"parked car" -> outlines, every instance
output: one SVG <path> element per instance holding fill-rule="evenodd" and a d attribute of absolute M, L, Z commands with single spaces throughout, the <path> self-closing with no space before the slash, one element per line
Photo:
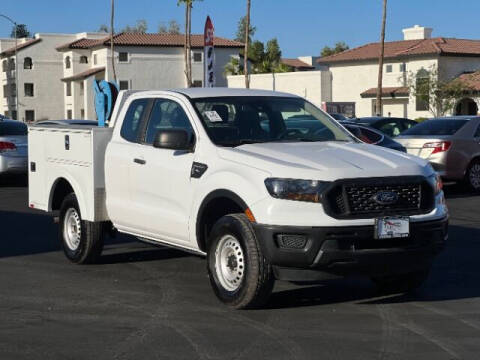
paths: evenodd
<path fill-rule="evenodd" d="M 358 139 L 368 144 L 376 145 L 389 148 L 397 151 L 406 152 L 405 147 L 377 129 L 371 128 L 370 127 L 352 122 L 340 121 L 340 124 L 344 126 L 348 130 Z"/>
<path fill-rule="evenodd" d="M 371 278 L 382 289 L 407 292 L 421 285 L 426 279 L 434 257 L 444 248 L 448 225 L 448 213 L 438 176 L 426 160 L 355 141 L 349 133 L 328 115 L 301 97 L 277 92 L 226 88 L 195 88 L 170 91 L 121 91 L 108 127 L 31 126 L 29 130 L 29 207 L 46 211 L 58 211 L 59 234 L 66 257 L 75 264 L 94 262 L 102 253 L 104 233 L 113 229 L 133 235 L 146 242 L 174 247 L 205 256 L 211 285 L 216 296 L 224 303 L 234 308 L 259 307 L 267 301 L 276 280 L 300 282 L 325 280 L 332 277 L 362 275 Z"/>
<path fill-rule="evenodd" d="M 97 126 L 99 122 L 92 120 L 82 120 L 69 119 L 65 120 L 46 120 L 35 123 L 35 125 L 80 125 L 93 126 Z"/>
<path fill-rule="evenodd" d="M 24 123 L 14 120 L 3 118 L 0 121 L 0 174 L 19 173 L 27 173 L 28 153 L 27 138 L 28 128 Z"/>
<path fill-rule="evenodd" d="M 349 118 L 342 114 L 338 113 L 330 113 L 328 114 L 336 120 L 345 121 L 345 120 L 349 120 Z"/>
<path fill-rule="evenodd" d="M 408 129 L 418 124 L 416 121 L 405 118 L 385 117 L 363 117 L 355 119 L 357 123 L 369 126 L 379 130 L 384 133 L 390 137 L 395 137 L 399 135 Z"/>
<path fill-rule="evenodd" d="M 408 153 L 419 156 L 429 161 L 433 167 L 444 179 L 459 181 L 464 180 L 472 190 L 480 191 L 480 117 L 476 116 L 453 116 L 455 117 L 436 118 L 424 121 L 416 126 L 407 130 L 395 140 L 406 147 Z"/>

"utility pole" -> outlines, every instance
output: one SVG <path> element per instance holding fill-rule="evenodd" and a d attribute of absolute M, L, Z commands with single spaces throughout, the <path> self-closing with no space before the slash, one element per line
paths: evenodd
<path fill-rule="evenodd" d="M 114 0 L 111 0 L 111 7 L 110 36 L 110 40 L 111 60 L 113 75 L 114 82 L 117 83 L 117 79 L 115 65 L 114 44 Z"/>
<path fill-rule="evenodd" d="M 387 4 L 387 0 L 383 0 L 383 11 L 380 44 L 379 65 L 378 78 L 377 90 L 376 99 L 376 114 L 377 116 L 381 115 L 382 111 L 382 96 L 383 88 L 382 90 L 383 74 L 384 52 L 385 32 L 386 18 Z"/>
<path fill-rule="evenodd" d="M 245 39 L 244 60 L 244 66 L 245 82 L 245 86 L 247 89 L 250 88 L 249 74 L 248 65 L 248 55 L 250 28 L 250 16 L 251 0 L 247 0 L 247 9 L 245 33 Z"/>

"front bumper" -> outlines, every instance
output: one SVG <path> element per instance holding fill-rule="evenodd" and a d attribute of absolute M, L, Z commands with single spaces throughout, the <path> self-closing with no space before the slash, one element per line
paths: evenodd
<path fill-rule="evenodd" d="M 265 257 L 273 267 L 276 278 L 280 280 L 299 281 L 311 281 L 327 279 L 333 277 L 355 275 L 378 276 L 407 273 L 424 269 L 430 266 L 435 255 L 439 253 L 444 247 L 448 231 L 448 218 L 438 220 L 419 222 L 410 222 L 410 237 L 400 239 L 374 239 L 374 226 L 322 227 L 303 227 L 275 226 L 258 224 L 254 225 L 255 233 L 260 243 Z M 280 239 L 283 235 L 294 235 L 287 243 Z M 302 248 L 301 238 L 305 240 Z"/>

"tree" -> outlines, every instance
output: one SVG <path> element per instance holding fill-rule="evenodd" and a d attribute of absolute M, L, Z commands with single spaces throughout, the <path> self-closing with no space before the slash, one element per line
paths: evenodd
<path fill-rule="evenodd" d="M 26 38 L 31 37 L 31 33 L 28 31 L 27 26 L 28 25 L 22 24 L 17 24 L 16 29 L 16 37 L 19 38 Z M 13 26 L 12 29 L 10 37 L 15 38 L 15 26 Z"/>
<path fill-rule="evenodd" d="M 203 1 L 201 0 L 177 0 L 177 5 L 185 4 L 185 43 L 184 47 L 185 69 L 185 73 L 186 77 L 187 87 L 191 87 L 192 85 L 191 57 L 191 13 L 193 6 L 193 1 Z"/>
<path fill-rule="evenodd" d="M 381 116 L 382 112 L 382 93 L 383 73 L 384 53 L 385 31 L 386 22 L 387 8 L 387 0 L 383 0 L 383 10 L 382 23 L 380 41 L 379 67 L 378 74 L 378 78 L 376 98 L 376 114 Z"/>
<path fill-rule="evenodd" d="M 250 41 L 251 41 L 250 36 L 250 18 L 251 0 L 247 0 L 247 12 L 245 20 L 244 36 L 245 40 L 244 59 L 244 65 L 245 83 L 245 87 L 248 89 L 250 86 L 249 76 L 248 61 L 248 53 Z"/>
<path fill-rule="evenodd" d="M 267 42 L 266 50 L 265 53 L 265 57 L 271 64 L 275 65 L 279 63 L 280 63 L 281 57 L 281 52 L 280 47 L 276 38 L 273 38 Z"/>
<path fill-rule="evenodd" d="M 105 33 L 109 33 L 110 31 L 107 25 L 103 24 L 101 25 L 100 25 L 98 30 L 96 31 L 98 32 Z"/>
<path fill-rule="evenodd" d="M 449 114 L 463 97 L 473 91 L 472 87 L 466 82 L 459 79 L 447 80 L 442 80 L 439 74 L 437 67 L 433 65 L 427 70 L 422 68 L 417 72 L 409 72 L 407 78 L 407 84 L 410 93 L 410 97 L 415 98 L 417 106 L 421 103 L 425 104 L 427 109 L 431 113 L 433 117 L 440 117 Z"/>
<path fill-rule="evenodd" d="M 240 42 L 244 42 L 245 40 L 246 23 L 247 17 L 243 15 L 238 22 L 236 36 L 234 40 Z M 256 28 L 254 25 L 253 27 L 251 23 L 249 25 L 249 42 L 252 42 L 253 36 L 254 36 L 256 32 Z"/>
<path fill-rule="evenodd" d="M 230 61 L 225 65 L 223 74 L 225 75 L 223 76 L 236 75 L 243 75 L 244 71 L 243 70 L 243 65 L 238 57 L 231 57 Z"/>
<path fill-rule="evenodd" d="M 136 25 L 132 26 L 128 25 L 124 27 L 121 31 L 121 32 L 132 33 L 137 33 L 144 34 L 146 33 L 148 29 L 148 25 L 145 19 L 139 19 L 138 21 L 137 19 Z"/>
<path fill-rule="evenodd" d="M 331 48 L 329 46 L 325 46 L 322 50 L 321 53 L 321 57 L 324 57 L 339 53 L 345 51 L 349 49 L 349 47 L 344 41 L 340 41 L 335 44 L 335 47 Z"/>
<path fill-rule="evenodd" d="M 158 33 L 163 34 L 180 34 L 180 26 L 176 20 L 170 20 L 168 26 L 168 27 L 164 24 L 160 24 L 158 29 Z"/>

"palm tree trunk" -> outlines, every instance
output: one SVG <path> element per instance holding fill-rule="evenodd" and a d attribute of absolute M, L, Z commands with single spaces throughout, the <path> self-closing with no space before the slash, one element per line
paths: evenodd
<path fill-rule="evenodd" d="M 192 5 L 192 1 L 187 2 L 188 14 L 188 32 L 187 45 L 188 49 L 187 50 L 188 70 L 188 77 L 187 81 L 188 83 L 188 87 L 192 87 L 192 77 L 191 56 L 191 17 Z"/>
<path fill-rule="evenodd" d="M 250 86 L 249 76 L 248 63 L 248 54 L 249 42 L 250 16 L 251 0 L 247 0 L 247 12 L 246 19 L 245 36 L 245 40 L 244 61 L 244 65 L 245 83 L 245 87 L 248 89 Z"/>
<path fill-rule="evenodd" d="M 385 33 L 386 19 L 387 4 L 387 0 L 383 0 L 383 13 L 381 33 L 380 44 L 379 64 L 378 79 L 376 102 L 376 114 L 381 116 L 382 110 L 382 90 L 383 74 L 384 52 Z"/>
<path fill-rule="evenodd" d="M 188 2 L 185 2 L 185 28 L 184 41 L 185 39 L 184 46 L 184 55 L 185 69 L 186 83 L 186 87 L 189 87 L 188 68 L 188 18 Z"/>
<path fill-rule="evenodd" d="M 116 84 L 117 80 L 115 65 L 114 44 L 114 37 L 113 39 L 114 31 L 114 0 L 111 0 L 111 9 L 110 30 L 110 34 L 111 60 L 112 68 L 114 83 L 115 81 Z"/>

